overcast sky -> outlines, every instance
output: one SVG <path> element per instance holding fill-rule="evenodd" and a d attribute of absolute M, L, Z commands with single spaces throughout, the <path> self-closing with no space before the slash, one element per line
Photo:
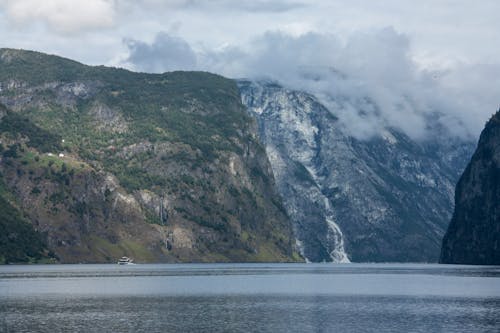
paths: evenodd
<path fill-rule="evenodd" d="M 158 72 L 180 69 L 208 70 L 231 77 L 270 78 L 285 82 L 293 88 L 305 89 L 322 96 L 350 96 L 357 101 L 369 96 L 382 110 L 375 128 L 364 129 L 367 133 L 385 126 L 396 126 L 417 137 L 423 135 L 423 118 L 431 112 L 439 110 L 448 124 L 453 123 L 452 130 L 461 135 L 471 134 L 477 136 L 487 120 L 500 104 L 500 1 L 494 0 L 407 0 L 337 0 L 312 1 L 290 0 L 77 0 L 0 0 L 0 47 L 31 49 L 64 56 L 89 64 L 101 64 L 125 67 L 137 71 Z M 364 120 L 348 116 L 354 111 L 344 110 L 346 123 Z"/>

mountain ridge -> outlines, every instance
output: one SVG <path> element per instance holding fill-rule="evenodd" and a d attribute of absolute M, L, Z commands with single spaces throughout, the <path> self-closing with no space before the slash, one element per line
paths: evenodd
<path fill-rule="evenodd" d="M 235 82 L 217 75 L 203 72 L 176 72 L 160 74 L 135 73 L 126 70 L 99 66 L 91 67 L 63 58 L 30 51 L 0 49 L 0 101 L 13 111 L 0 120 L 0 139 L 5 148 L 0 166 L 7 189 L 16 199 L 22 212 L 38 231 L 47 235 L 48 247 L 61 262 L 112 262 L 123 255 L 134 257 L 138 262 L 233 261 L 300 261 L 294 250 L 289 220 L 281 205 L 281 200 L 274 187 L 274 178 L 263 148 L 257 139 L 255 121 L 245 113 Z"/>

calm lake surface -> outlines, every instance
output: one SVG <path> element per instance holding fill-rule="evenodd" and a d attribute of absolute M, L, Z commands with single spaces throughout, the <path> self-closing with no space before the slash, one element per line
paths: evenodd
<path fill-rule="evenodd" d="M 438 332 L 500 332 L 500 267 L 408 264 L 180 264 L 176 265 L 56 265 L 0 266 L 0 332 L 6 332 Z"/>

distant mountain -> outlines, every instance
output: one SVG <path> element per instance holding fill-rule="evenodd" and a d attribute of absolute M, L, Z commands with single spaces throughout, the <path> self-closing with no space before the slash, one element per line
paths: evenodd
<path fill-rule="evenodd" d="M 455 195 L 455 207 L 454 214 L 443 240 L 440 262 L 444 263 L 465 264 L 500 265 L 500 109 L 487 123 L 481 134 L 477 148 L 470 162 L 461 177 L 457 185 Z"/>
<path fill-rule="evenodd" d="M 293 222 L 298 244 L 304 256 L 310 261 L 403 262 L 436 262 L 439 258 L 441 240 L 452 213 L 454 186 L 473 151 L 473 143 L 446 135 L 445 130 L 436 125 L 432 137 L 422 141 L 413 140 L 397 129 L 388 129 L 380 135 L 366 140 L 358 140 L 341 125 L 334 110 L 330 110 L 311 94 L 290 90 L 271 82 L 255 82 L 242 80 L 238 82 L 244 103 L 258 122 L 260 138 L 265 145 L 285 207 Z"/>
<path fill-rule="evenodd" d="M 124 254 L 140 262 L 231 261 L 291 261 L 302 260 L 294 251 L 291 225 L 275 187 L 272 171 L 263 147 L 258 141 L 256 122 L 245 111 L 235 82 L 213 74 L 197 72 L 176 72 L 164 74 L 142 74 L 114 68 L 86 66 L 70 60 L 35 52 L 7 49 L 0 49 L 0 100 L 8 109 L 2 107 L 0 121 L 0 168 L 2 185 L 0 192 L 0 262 L 26 261 L 52 257 L 61 262 L 113 262 Z"/>

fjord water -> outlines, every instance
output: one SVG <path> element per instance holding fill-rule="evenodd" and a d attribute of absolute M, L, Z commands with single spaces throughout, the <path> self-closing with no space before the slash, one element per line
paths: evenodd
<path fill-rule="evenodd" d="M 180 264 L 176 265 L 41 265 L 0 267 L 0 332 L 66 332 L 71 331 L 106 332 L 359 332 L 500 332 L 500 267 L 408 264 Z"/>

